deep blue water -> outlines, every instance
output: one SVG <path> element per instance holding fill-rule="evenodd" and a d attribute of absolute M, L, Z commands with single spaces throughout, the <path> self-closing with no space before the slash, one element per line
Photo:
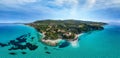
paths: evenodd
<path fill-rule="evenodd" d="M 63 48 L 54 47 L 50 47 L 42 44 L 42 43 L 39 42 L 39 38 L 41 37 L 35 29 L 31 27 L 19 24 L 0 24 L 0 43 L 6 43 L 10 41 L 10 40 L 14 40 L 18 37 L 22 35 L 30 33 L 32 35 L 29 37 L 27 37 L 27 41 L 40 47 L 36 48 L 38 49 L 32 51 L 28 49 L 22 50 L 15 50 L 9 51 L 8 48 L 12 47 L 10 46 L 4 47 L 0 47 L 0 58 L 14 58 L 12 57 L 17 58 L 22 58 L 20 57 L 27 58 L 25 57 L 34 58 L 32 57 L 37 58 L 120 58 L 120 25 L 112 25 L 112 24 L 104 26 L 105 29 L 101 31 L 95 31 L 87 33 L 86 33 L 80 37 L 79 38 L 80 40 L 77 46 L 73 46 L 71 45 L 67 47 Z M 17 55 L 12 55 L 8 54 L 11 52 L 15 52 L 16 54 Z M 34 40 L 31 40 L 30 37 L 35 37 Z M 22 51 L 23 53 L 23 51 L 27 53 L 25 54 L 21 54 Z"/>

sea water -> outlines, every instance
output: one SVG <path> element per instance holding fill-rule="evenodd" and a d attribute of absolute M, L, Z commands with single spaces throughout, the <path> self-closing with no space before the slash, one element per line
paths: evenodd
<path fill-rule="evenodd" d="M 120 25 L 108 25 L 104 26 L 104 30 L 88 32 L 89 33 L 83 33 L 85 34 L 79 37 L 79 41 L 77 46 L 74 46 L 70 45 L 67 47 L 62 48 L 54 47 L 47 46 L 39 42 L 40 37 L 41 37 L 43 36 L 38 36 L 38 32 L 33 28 L 29 26 L 26 26 L 22 24 L 0 24 L 0 42 L 5 43 L 9 41 L 10 40 L 15 39 L 15 38 L 27 33 L 31 33 L 35 38 L 35 39 L 34 43 L 38 45 L 39 46 L 36 50 L 32 51 L 28 50 L 30 49 L 24 50 L 17 50 L 9 51 L 8 48 L 10 47 L 0 47 L 0 58 L 22 58 L 20 57 L 25 58 L 120 58 Z M 9 52 L 14 52 L 17 54 L 15 55 L 10 55 Z M 27 53 L 23 55 L 24 54 L 21 54 L 22 51 L 27 52 Z M 30 40 L 29 37 L 28 40 Z M 48 52 L 50 53 L 47 53 Z"/>

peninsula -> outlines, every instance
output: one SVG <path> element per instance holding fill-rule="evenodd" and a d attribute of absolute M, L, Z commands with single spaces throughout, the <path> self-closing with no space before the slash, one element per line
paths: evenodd
<path fill-rule="evenodd" d="M 30 23 L 25 24 L 33 27 L 39 32 L 43 34 L 41 35 L 45 36 L 41 39 L 39 40 L 43 43 L 51 46 L 57 46 L 58 45 L 60 40 L 65 40 L 71 42 L 69 41 L 74 41 L 78 40 L 78 36 L 83 33 L 89 32 L 90 31 L 99 30 L 103 30 L 104 29 L 103 26 L 104 25 L 107 23 L 97 22 L 84 21 L 78 20 L 41 20 L 37 21 Z"/>

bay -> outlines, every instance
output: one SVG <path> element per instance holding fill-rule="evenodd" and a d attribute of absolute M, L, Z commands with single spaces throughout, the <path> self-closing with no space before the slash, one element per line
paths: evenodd
<path fill-rule="evenodd" d="M 120 26 L 118 25 L 112 25 L 112 24 L 104 26 L 104 30 L 99 31 L 95 31 L 87 33 L 86 33 L 80 37 L 79 38 L 80 40 L 77 46 L 73 46 L 71 45 L 67 47 L 63 48 L 53 47 L 47 46 L 39 42 L 39 40 L 42 36 L 33 28 L 32 27 L 21 24 L 0 24 L 0 42 L 5 43 L 10 42 L 8 41 L 13 40 L 22 35 L 25 34 L 31 33 L 31 36 L 36 38 L 32 42 L 34 44 L 35 44 L 39 46 L 36 50 L 32 51 L 28 50 L 30 49 L 22 50 L 17 50 L 9 51 L 8 48 L 10 47 L 0 47 L 0 58 L 22 58 L 20 57 L 27 58 L 120 58 L 120 44 L 119 46 L 120 42 Z M 16 54 L 17 55 L 12 55 L 8 54 L 11 52 L 15 52 Z M 28 36 L 27 40 L 30 42 L 32 41 L 31 40 Z M 24 52 L 23 51 L 27 53 L 27 54 L 24 55 L 20 52 Z"/>

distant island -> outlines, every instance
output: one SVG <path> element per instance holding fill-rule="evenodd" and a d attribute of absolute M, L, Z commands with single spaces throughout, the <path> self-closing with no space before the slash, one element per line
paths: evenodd
<path fill-rule="evenodd" d="M 32 23 L 29 23 L 25 24 L 33 27 L 39 32 L 42 33 L 43 37 L 44 38 L 40 39 L 41 42 L 48 45 L 53 46 L 57 46 L 61 40 L 65 40 L 71 42 L 71 41 L 74 42 L 75 41 L 76 42 L 77 41 L 79 36 L 84 33 L 91 31 L 98 30 L 103 30 L 104 29 L 103 26 L 107 24 L 106 23 L 100 22 L 92 22 L 88 21 L 74 20 L 38 20 L 40 21 L 36 21 Z"/>

